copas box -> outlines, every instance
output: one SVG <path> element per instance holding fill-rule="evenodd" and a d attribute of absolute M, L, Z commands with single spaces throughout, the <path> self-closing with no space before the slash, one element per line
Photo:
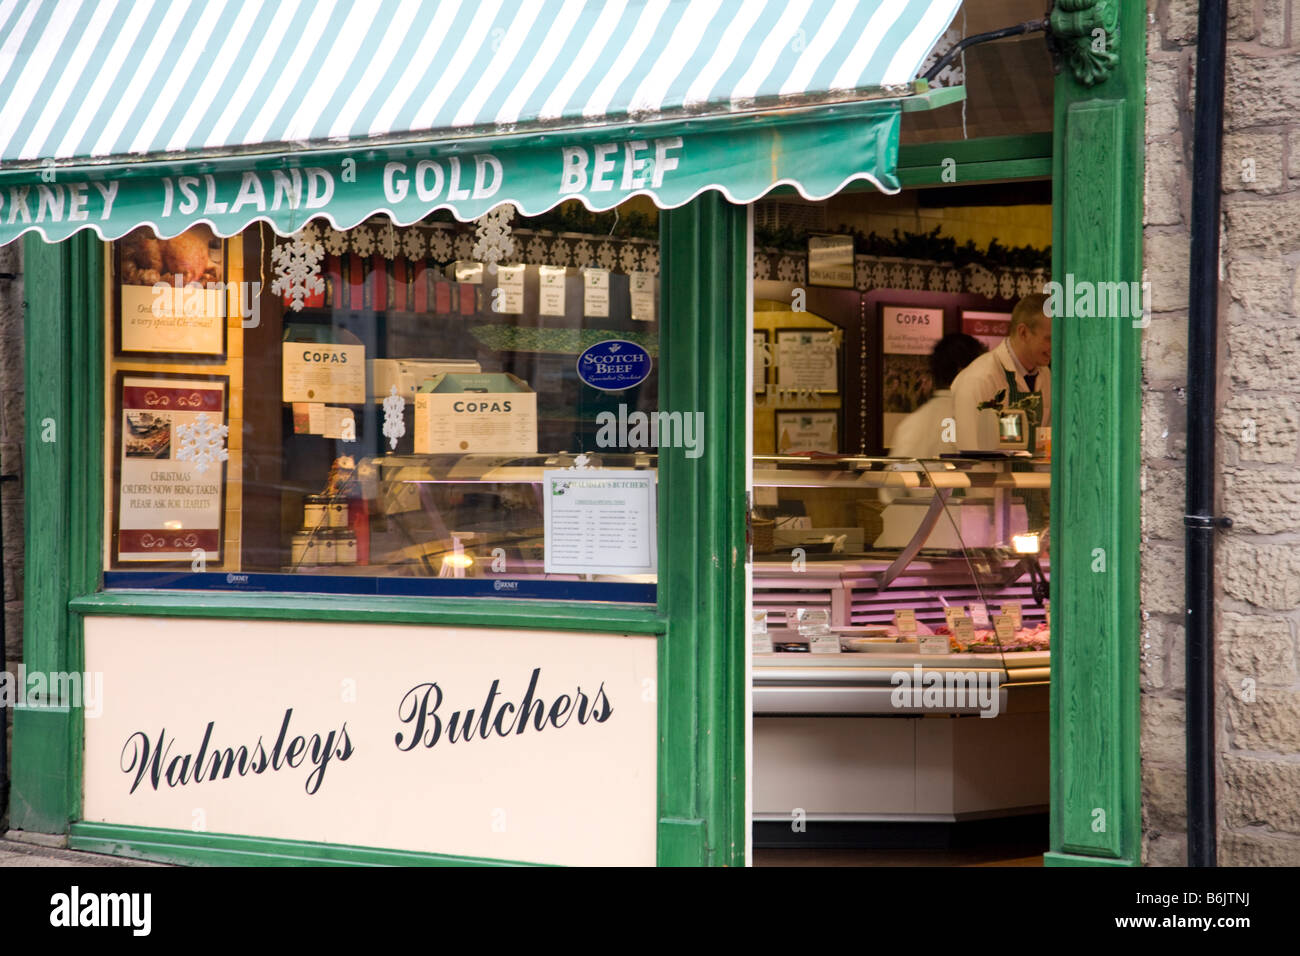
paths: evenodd
<path fill-rule="evenodd" d="M 510 453 L 523 455 L 537 453 L 537 422 L 536 395 L 526 382 L 509 373 L 454 374 L 436 375 L 423 383 L 415 398 L 414 448 L 416 454 Z"/>

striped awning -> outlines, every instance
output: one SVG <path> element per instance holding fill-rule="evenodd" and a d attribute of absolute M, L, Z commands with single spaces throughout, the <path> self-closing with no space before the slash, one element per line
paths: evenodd
<path fill-rule="evenodd" d="M 750 202 L 780 182 L 791 182 L 811 197 L 862 177 L 891 192 L 901 98 L 916 99 L 915 71 L 950 23 L 961 0 L 419 0 L 0 0 L 0 243 L 32 228 L 55 240 L 88 226 L 110 239 L 143 221 L 170 235 L 201 219 L 226 235 L 259 218 L 285 233 L 320 215 L 342 229 L 379 210 L 410 222 L 441 206 L 469 219 L 506 200 L 533 214 L 573 197 L 601 210 L 639 192 L 671 207 L 710 187 Z"/>

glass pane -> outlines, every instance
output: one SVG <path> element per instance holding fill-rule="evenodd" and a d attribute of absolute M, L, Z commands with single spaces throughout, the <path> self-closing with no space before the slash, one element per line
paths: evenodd
<path fill-rule="evenodd" d="M 108 586 L 192 586 L 373 593 L 464 594 L 653 602 L 656 577 L 656 447 L 658 415 L 658 224 L 654 206 L 640 201 L 600 217 L 567 205 L 536 219 L 494 213 L 467 225 L 439 216 L 402 228 L 379 216 L 345 233 L 314 223 L 293 237 L 276 237 L 264 226 L 223 241 L 201 227 L 165 241 L 142 229 L 114 244 L 108 375 Z"/>

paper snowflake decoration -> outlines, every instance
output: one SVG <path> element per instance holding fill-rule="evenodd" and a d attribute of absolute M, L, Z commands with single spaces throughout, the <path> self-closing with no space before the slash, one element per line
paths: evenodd
<path fill-rule="evenodd" d="M 590 242 L 584 239 L 578 241 L 573 247 L 572 253 L 574 265 L 581 267 L 587 267 L 591 265 L 593 261 L 593 248 Z M 555 263 L 558 265 L 563 263 Z"/>
<path fill-rule="evenodd" d="M 459 232 L 454 239 L 454 255 L 456 260 L 466 261 L 471 259 L 475 241 L 473 235 L 468 232 Z"/>
<path fill-rule="evenodd" d="M 175 430 L 180 446 L 176 456 L 176 460 L 193 462 L 195 473 L 200 475 L 207 471 L 209 467 L 217 462 L 228 460 L 228 452 L 225 446 L 225 439 L 228 433 L 228 426 L 209 420 L 207 413 L 199 413 L 191 424 L 179 424 Z"/>
<path fill-rule="evenodd" d="M 497 263 L 505 261 L 515 254 L 515 243 L 511 233 L 511 223 L 515 210 L 511 203 L 503 203 L 476 219 L 475 236 L 476 240 L 470 253 L 474 259 L 485 263 L 489 272 L 495 274 Z"/>
<path fill-rule="evenodd" d="M 381 227 L 379 237 L 377 244 L 377 249 L 380 255 L 389 260 L 396 258 L 398 249 L 397 235 L 392 225 L 390 223 L 386 229 Z"/>
<path fill-rule="evenodd" d="M 546 240 L 540 236 L 534 236 L 527 245 L 526 254 L 528 261 L 536 263 L 547 263 L 550 251 Z"/>
<path fill-rule="evenodd" d="M 590 458 L 584 453 L 580 453 L 574 458 L 572 466 L 563 470 L 570 471 L 585 471 L 594 470 L 590 463 Z"/>
<path fill-rule="evenodd" d="M 317 239 L 315 226 L 307 225 L 287 242 L 278 243 L 272 251 L 272 261 L 277 275 L 271 285 L 271 292 L 290 298 L 290 308 L 295 311 L 302 311 L 306 296 L 325 292 L 325 283 L 320 274 L 321 263 L 325 249 Z"/>
<path fill-rule="evenodd" d="M 403 397 L 398 394 L 397 385 L 392 385 L 388 396 L 383 400 L 384 418 L 382 433 L 390 442 L 390 448 L 395 450 L 399 439 L 405 434 L 405 427 L 403 417 L 403 412 L 406 403 Z"/>
<path fill-rule="evenodd" d="M 642 270 L 654 274 L 658 274 L 660 262 L 659 257 L 659 251 L 657 245 L 647 245 L 643 251 L 642 266 Z"/>
<path fill-rule="evenodd" d="M 322 241 L 327 254 L 334 256 L 341 256 L 348 250 L 348 236 L 342 231 L 331 228 L 327 228 L 324 232 Z"/>
<path fill-rule="evenodd" d="M 401 242 L 402 250 L 405 257 L 410 260 L 422 260 L 425 255 L 425 238 L 419 230 L 413 228 L 404 230 Z"/>
<path fill-rule="evenodd" d="M 436 228 L 430 233 L 428 245 L 430 257 L 439 262 L 446 262 L 451 260 L 454 252 L 452 237 L 448 230 L 443 228 Z"/>
<path fill-rule="evenodd" d="M 369 228 L 365 226 L 358 226 L 350 232 L 350 247 L 352 252 L 362 257 L 369 257 L 375 250 L 374 238 Z"/>
<path fill-rule="evenodd" d="M 605 241 L 600 244 L 597 253 L 597 261 L 600 267 L 606 270 L 614 270 L 618 263 L 617 253 L 614 246 L 611 242 Z"/>
<path fill-rule="evenodd" d="M 619 255 L 619 261 L 622 271 L 629 273 L 638 271 L 639 257 L 637 248 L 629 243 L 625 243 L 622 248 Z"/>

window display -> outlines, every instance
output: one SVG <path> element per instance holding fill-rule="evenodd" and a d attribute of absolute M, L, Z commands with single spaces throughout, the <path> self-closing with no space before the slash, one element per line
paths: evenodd
<path fill-rule="evenodd" d="M 379 216 L 344 232 L 313 222 L 289 238 L 260 225 L 224 241 L 203 226 L 164 240 L 143 227 L 115 244 L 108 333 L 109 439 L 114 451 L 105 585 L 112 587 L 225 587 L 316 592 L 464 594 L 654 602 L 658 436 L 607 424 L 671 421 L 658 407 L 658 214 L 645 202 L 600 217 L 567 206 L 532 221 L 503 206 L 490 223 L 460 223 L 439 215 L 402 228 Z M 570 491 L 560 508 L 545 495 Z"/>

